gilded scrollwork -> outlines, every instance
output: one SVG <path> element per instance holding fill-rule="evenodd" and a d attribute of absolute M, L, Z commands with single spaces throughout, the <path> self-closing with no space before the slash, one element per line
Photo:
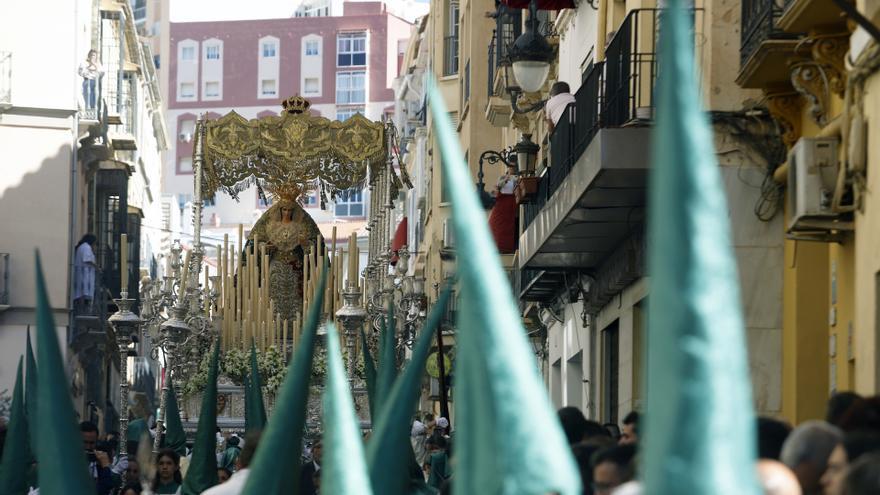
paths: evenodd
<path fill-rule="evenodd" d="M 801 136 L 801 111 L 802 99 L 800 94 L 792 92 L 784 92 L 782 93 L 771 93 L 767 95 L 766 102 L 769 112 L 779 124 L 781 128 L 783 141 L 788 148 L 792 147 Z"/>
<path fill-rule="evenodd" d="M 814 34 L 804 39 L 800 46 L 809 48 L 809 55 L 804 58 L 794 60 L 790 66 L 792 86 L 809 102 L 810 117 L 820 126 L 826 125 L 829 119 L 830 104 L 834 94 L 842 96 L 846 86 L 846 70 L 844 64 L 844 58 L 848 50 L 848 34 L 838 34 L 833 35 L 821 34 Z"/>
<path fill-rule="evenodd" d="M 296 186 L 302 191 L 319 188 L 324 197 L 334 197 L 338 191 L 365 185 L 368 167 L 384 166 L 387 157 L 385 127 L 382 122 L 373 122 L 358 114 L 342 122 L 304 113 L 286 111 L 281 115 L 248 120 L 233 111 L 218 119 L 205 121 L 205 151 L 203 189 L 203 197 L 210 198 L 219 189 L 235 197 L 240 192 L 256 182 L 269 187 L 284 185 Z"/>

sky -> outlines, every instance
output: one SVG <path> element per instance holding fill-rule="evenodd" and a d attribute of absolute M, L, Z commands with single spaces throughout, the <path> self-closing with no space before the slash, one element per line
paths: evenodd
<path fill-rule="evenodd" d="M 282 18 L 290 17 L 303 0 L 250 0 L 246 1 L 236 0 L 170 0 L 170 22 L 187 22 L 229 20 L 240 20 Z M 405 17 L 411 20 L 427 12 L 428 0 L 387 0 L 399 7 L 403 4 L 412 4 L 401 7 L 405 10 Z"/>

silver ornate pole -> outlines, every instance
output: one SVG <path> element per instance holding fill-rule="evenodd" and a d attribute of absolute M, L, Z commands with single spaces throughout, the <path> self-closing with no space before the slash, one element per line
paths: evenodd
<path fill-rule="evenodd" d="M 118 450 L 120 458 L 127 455 L 127 431 L 129 420 L 129 388 L 127 372 L 128 347 L 132 340 L 132 336 L 138 335 L 140 326 L 144 321 L 130 310 L 135 300 L 128 298 L 128 293 L 124 287 L 119 299 L 113 299 L 118 309 L 108 320 L 115 332 L 120 360 L 120 408 L 119 443 Z M 123 484 L 125 481 L 125 474 L 123 471 L 122 476 Z"/>
<path fill-rule="evenodd" d="M 160 399 L 160 407 L 156 423 L 156 436 L 154 440 L 153 451 L 157 454 L 159 449 L 164 427 L 167 403 L 166 398 L 169 389 L 168 385 L 172 370 L 178 346 L 185 341 L 190 329 L 185 321 L 187 308 L 178 297 L 178 304 L 171 309 L 171 317 L 160 326 L 160 346 L 165 356 L 165 371 L 166 375 L 163 381 L 162 391 Z"/>
<path fill-rule="evenodd" d="M 348 368 L 347 373 L 351 390 L 354 391 L 355 387 L 354 381 L 356 365 L 356 357 L 355 352 L 357 339 L 359 330 L 363 328 L 363 324 L 367 317 L 367 312 L 360 304 L 361 292 L 352 276 L 350 277 L 343 292 L 343 307 L 336 312 L 336 316 L 342 327 L 346 340 L 345 344 L 348 351 Z"/>
<path fill-rule="evenodd" d="M 203 202 L 202 197 L 202 183 L 203 175 L 205 130 L 204 117 L 200 116 L 196 124 L 196 131 L 193 154 L 194 182 L 193 219 L 194 224 L 193 245 L 190 268 L 188 272 L 188 276 L 189 280 L 185 281 L 185 287 L 196 287 L 198 284 L 201 265 L 204 253 L 200 238 Z"/>

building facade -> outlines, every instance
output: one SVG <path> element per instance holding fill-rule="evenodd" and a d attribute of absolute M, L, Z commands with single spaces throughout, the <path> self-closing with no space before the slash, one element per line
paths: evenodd
<path fill-rule="evenodd" d="M 372 120 L 382 120 L 393 112 L 393 94 L 391 87 L 408 41 L 410 23 L 391 13 L 383 2 L 326 2 L 319 8 L 315 2 L 301 5 L 291 18 L 279 19 L 211 22 L 171 22 L 165 56 L 168 100 L 167 123 L 172 138 L 163 179 L 163 191 L 180 211 L 185 243 L 191 224 L 188 203 L 192 200 L 193 182 L 192 158 L 195 123 L 200 115 L 214 119 L 233 111 L 248 119 L 280 114 L 283 99 L 298 94 L 311 101 L 311 112 L 333 120 L 344 120 L 358 112 Z M 221 194 L 206 202 L 203 212 L 203 227 L 209 243 L 220 243 L 226 233 L 235 241 L 240 223 L 248 229 L 268 206 L 269 197 L 260 197 L 257 188 L 253 187 L 242 192 L 237 200 Z M 364 221 L 369 203 L 368 190 L 352 190 L 323 205 L 316 191 L 309 194 L 303 203 L 328 239 L 335 226 L 341 239 L 356 230 L 365 239 Z"/>
<path fill-rule="evenodd" d="M 66 349 L 74 402 L 81 419 L 89 419 L 115 430 L 119 357 L 112 328 L 106 322 L 115 309 L 111 299 L 120 295 L 120 243 L 123 232 L 128 235 L 128 294 L 137 301 L 141 276 L 156 276 L 156 254 L 160 248 L 161 230 L 157 228 L 161 217 L 161 158 L 166 146 L 162 101 L 149 49 L 137 35 L 133 11 L 127 2 L 57 2 L 51 7 L 58 15 L 44 16 L 45 5 L 17 5 L 7 14 L 21 22 L 34 24 L 0 34 L 0 75 L 0 141 L 11 158 L 3 165 L 1 225 L 4 233 L 2 264 L 5 296 L 0 317 L 0 362 L 0 389 L 11 390 L 18 356 L 24 352 L 25 332 L 35 324 L 34 248 L 39 248 L 61 347 Z M 89 303 L 75 302 L 75 246 L 86 233 L 95 235 L 96 278 Z M 143 394 L 148 406 L 153 388 L 148 360 L 149 340 L 143 339 L 128 351 L 130 376 L 135 392 Z M 96 60 L 90 73 L 85 63 L 89 50 L 95 50 Z M 41 34 L 52 31 L 49 41 Z M 43 60 L 33 65 L 28 60 Z"/>
<path fill-rule="evenodd" d="M 877 166 L 871 137 L 877 134 L 869 123 L 876 112 L 872 90 L 877 86 L 878 40 L 871 37 L 862 22 L 877 24 L 880 3 L 873 1 L 854 2 L 865 20 L 861 22 L 841 12 L 834 3 L 791 0 L 780 3 L 757 1 L 742 10 L 741 68 L 736 80 L 742 87 L 760 89 L 762 104 L 768 108 L 782 129 L 787 155 L 774 164 L 774 176 L 785 205 L 785 221 L 782 228 L 785 237 L 784 296 L 783 413 L 792 422 L 822 417 L 828 395 L 850 389 L 869 396 L 877 393 L 880 374 L 878 363 L 878 240 L 875 227 L 879 207 L 871 191 L 876 179 L 870 171 Z"/>
<path fill-rule="evenodd" d="M 646 325 L 648 294 L 645 227 L 646 188 L 650 162 L 649 146 L 654 104 L 652 92 L 656 74 L 656 44 L 662 1 L 580 2 L 572 9 L 537 11 L 536 29 L 555 50 L 546 84 L 534 94 L 521 91 L 511 68 L 511 45 L 528 27 L 529 12 L 488 1 L 432 1 L 430 14 L 414 32 L 404 63 L 404 75 L 398 82 L 398 126 L 406 143 L 403 161 L 418 183 L 406 201 L 410 244 L 416 247 L 411 270 L 422 270 L 430 287 L 449 277 L 454 270 L 455 244 L 444 224 L 448 215 L 430 118 L 424 111 L 424 74 L 433 73 L 457 128 L 475 183 L 484 182 L 483 190 L 490 192 L 507 161 L 519 167 L 517 237 L 514 252 L 501 254 L 555 407 L 578 406 L 591 418 L 604 422 L 618 422 L 630 411 L 643 407 L 642 350 L 650 341 Z M 735 251 L 739 265 L 756 409 L 762 414 L 782 414 L 783 276 L 784 258 L 781 203 L 772 184 L 773 163 L 785 154 L 780 133 L 767 110 L 759 105 L 760 92 L 736 85 L 737 68 L 725 61 L 738 56 L 741 2 L 697 2 L 693 7 L 695 39 L 705 106 L 713 121 L 718 159 L 727 188 Z M 548 124 L 543 102 L 556 81 L 568 82 L 573 101 L 553 126 Z M 538 149 L 530 161 L 517 152 L 531 147 Z"/>

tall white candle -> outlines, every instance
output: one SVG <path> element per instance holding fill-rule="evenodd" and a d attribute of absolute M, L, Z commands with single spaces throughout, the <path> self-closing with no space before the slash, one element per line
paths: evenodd
<path fill-rule="evenodd" d="M 127 234 L 123 233 L 120 240 L 120 256 L 121 292 L 128 292 L 128 249 Z"/>

